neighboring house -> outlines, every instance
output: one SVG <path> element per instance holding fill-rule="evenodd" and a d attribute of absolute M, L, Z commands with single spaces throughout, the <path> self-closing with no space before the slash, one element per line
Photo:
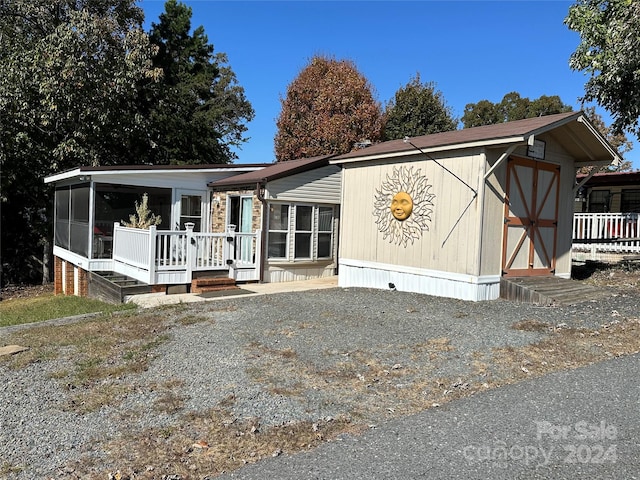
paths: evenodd
<path fill-rule="evenodd" d="M 174 232 L 185 231 L 188 224 L 193 232 L 209 232 L 211 228 L 211 192 L 206 183 L 234 175 L 263 169 L 265 164 L 255 165 L 142 166 L 80 167 L 47 177 L 44 182 L 55 185 L 54 240 L 54 272 L 56 293 L 88 295 L 91 281 L 90 272 L 117 272 L 131 276 L 149 284 L 187 283 L 187 279 L 182 273 L 186 266 L 184 252 L 178 252 L 178 247 L 185 246 L 184 238 Z M 162 223 L 148 232 L 118 227 L 115 223 L 129 220 L 129 216 L 135 213 L 135 202 L 140 202 L 144 192 L 148 195 L 150 211 L 161 217 Z M 151 264 L 151 249 L 159 255 L 162 246 L 166 258 L 158 258 L 155 266 Z M 170 239 L 161 245 L 161 239 Z"/>
<path fill-rule="evenodd" d="M 549 275 L 569 278 L 571 273 L 572 221 L 577 169 L 583 166 L 617 164 L 621 158 L 580 111 L 386 142 L 333 158 L 330 162 L 343 168 L 339 260 L 339 285 L 343 287 L 368 287 L 408 291 L 477 301 L 499 298 L 502 277 Z"/>
<path fill-rule="evenodd" d="M 621 261 L 627 256 L 640 254 L 640 172 L 607 172 L 590 175 L 578 175 L 577 180 L 579 187 L 574 201 L 573 256 L 575 260 L 587 260 L 613 262 Z"/>
<path fill-rule="evenodd" d="M 257 240 L 262 247 L 259 280 L 266 282 L 278 282 L 308 279 L 335 275 L 337 268 L 337 248 L 339 209 L 341 189 L 341 169 L 337 166 L 328 164 L 330 156 L 315 157 L 276 163 L 258 171 L 249 172 L 209 183 L 216 206 L 212 212 L 213 231 L 234 230 L 240 232 L 261 231 L 261 238 Z M 251 245 L 240 245 L 242 257 L 251 253 Z"/>
<path fill-rule="evenodd" d="M 577 176 L 578 183 L 587 178 L 586 182 L 579 188 L 575 201 L 574 212 L 579 213 L 640 213 L 640 171 L 634 172 L 609 172 L 597 173 L 592 176 L 582 175 Z"/>

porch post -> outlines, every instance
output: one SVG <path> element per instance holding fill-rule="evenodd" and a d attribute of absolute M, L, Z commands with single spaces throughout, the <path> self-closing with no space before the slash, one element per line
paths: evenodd
<path fill-rule="evenodd" d="M 262 264 L 262 230 L 258 228 L 255 232 L 255 239 L 256 243 L 255 247 L 254 274 L 255 275 L 254 280 L 261 280 L 260 271 Z"/>
<path fill-rule="evenodd" d="M 196 241 L 193 235 L 193 230 L 196 223 L 189 222 L 185 222 L 186 236 L 186 278 L 187 282 L 191 283 L 193 276 L 193 271 L 195 266 L 197 253 L 197 248 Z"/>
<path fill-rule="evenodd" d="M 156 256 L 157 234 L 157 227 L 153 225 L 149 227 L 149 246 L 148 273 L 149 277 L 148 282 L 149 285 L 154 285 L 156 282 Z"/>
<path fill-rule="evenodd" d="M 235 251 L 236 235 L 235 230 L 237 225 L 228 225 L 226 235 L 224 260 L 229 269 L 229 278 L 236 279 L 235 268 L 235 262 L 236 256 Z"/>

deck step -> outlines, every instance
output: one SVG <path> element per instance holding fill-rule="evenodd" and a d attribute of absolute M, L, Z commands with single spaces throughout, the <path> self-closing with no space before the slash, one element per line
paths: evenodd
<path fill-rule="evenodd" d="M 89 297 L 98 298 L 104 301 L 115 303 L 123 303 L 126 296 L 151 292 L 151 286 L 124 275 L 116 274 L 112 272 L 91 272 L 89 279 Z"/>
<path fill-rule="evenodd" d="M 200 277 L 192 280 L 191 288 L 191 292 L 196 294 L 217 291 L 238 289 L 235 279 L 226 277 Z"/>
<path fill-rule="evenodd" d="M 500 287 L 500 297 L 509 300 L 540 305 L 568 305 L 601 299 L 612 294 L 604 289 L 597 288 L 578 281 L 551 276 L 541 276 L 537 277 L 523 277 L 501 278 Z"/>

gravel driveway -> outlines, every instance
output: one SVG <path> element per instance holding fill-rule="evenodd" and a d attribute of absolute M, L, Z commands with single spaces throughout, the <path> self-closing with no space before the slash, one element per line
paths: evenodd
<path fill-rule="evenodd" d="M 108 454 L 108 442 L 149 429 L 169 428 L 189 415 L 222 406 L 236 419 L 257 418 L 262 428 L 295 422 L 347 418 L 355 423 L 370 425 L 429 406 L 423 403 L 438 389 L 452 391 L 480 386 L 500 373 L 481 368 L 499 348 L 518 348 L 538 342 L 550 334 L 548 329 L 513 329 L 519 321 L 556 327 L 597 328 L 604 324 L 640 316 L 639 292 L 613 294 L 609 299 L 563 307 L 539 307 L 500 300 L 476 303 L 394 291 L 334 288 L 330 289 L 240 298 L 217 299 L 211 302 L 163 308 L 138 315 L 160 315 L 169 326 L 169 339 L 150 352 L 154 358 L 146 371 L 121 379 L 129 387 L 124 401 L 82 415 L 67 408 L 69 392 L 56 374 L 73 363 L 73 351 L 61 352 L 59 358 L 42 360 L 17 369 L 4 359 L 0 364 L 0 478 L 84 478 L 78 468 L 67 466 L 85 457 L 92 459 L 94 472 L 109 472 L 125 466 L 115 464 Z M 176 410 L 152 408 L 169 389 L 182 400 Z M 6 343 L 10 338 L 0 338 L 0 344 Z"/>

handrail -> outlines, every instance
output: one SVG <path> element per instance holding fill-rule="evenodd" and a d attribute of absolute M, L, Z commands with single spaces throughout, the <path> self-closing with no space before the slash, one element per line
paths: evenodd
<path fill-rule="evenodd" d="M 159 278 L 170 278 L 176 283 L 190 283 L 195 271 L 229 270 L 231 276 L 236 268 L 250 269 L 259 267 L 259 253 L 260 237 L 259 230 L 253 233 L 237 232 L 232 228 L 224 233 L 193 232 L 193 225 L 187 225 L 187 229 L 182 231 L 158 230 L 153 226 L 147 230 L 123 227 L 116 223 L 113 230 L 113 251 L 114 269 L 119 273 L 123 273 L 150 284 L 162 283 Z"/>
<path fill-rule="evenodd" d="M 640 214 L 636 213 L 575 213 L 573 220 L 573 250 L 584 249 L 614 252 L 640 252 Z"/>

